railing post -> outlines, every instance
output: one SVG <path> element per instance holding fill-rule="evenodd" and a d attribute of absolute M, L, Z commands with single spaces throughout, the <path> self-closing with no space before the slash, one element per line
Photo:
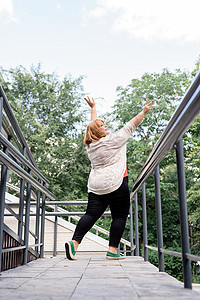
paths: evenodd
<path fill-rule="evenodd" d="M 57 216 L 55 216 L 54 229 L 54 247 L 53 256 L 56 256 L 57 254 L 57 220 L 58 220 Z M 57 208 L 59 207 L 56 205 L 55 206 L 55 212 L 59 211 L 58 210 Z"/>
<path fill-rule="evenodd" d="M 144 261 L 148 261 L 148 248 L 145 246 L 148 244 L 147 235 L 147 221 L 146 204 L 146 196 L 145 181 L 142 185 L 142 206 L 143 222 L 143 235 L 144 251 Z"/>
<path fill-rule="evenodd" d="M 139 256 L 139 234 L 138 219 L 138 200 L 137 193 L 136 191 L 134 198 L 134 210 L 135 226 L 135 244 L 136 246 L 135 251 L 135 255 L 138 256 Z"/>
<path fill-rule="evenodd" d="M 31 192 L 31 185 L 28 181 L 27 183 L 26 201 L 25 219 L 25 223 L 24 240 L 24 244 L 26 247 L 24 251 L 24 253 L 23 264 L 27 264 L 28 260 L 28 251 L 29 237 L 29 233 L 30 215 L 30 210 Z M 29 174 L 31 174 L 31 170 L 29 170 Z"/>
<path fill-rule="evenodd" d="M 160 181 L 159 170 L 159 166 L 156 166 L 154 170 L 155 188 L 155 194 L 156 210 L 156 214 L 157 232 L 158 250 L 158 256 L 159 270 L 160 272 L 164 272 L 164 254 L 159 250 L 163 249 L 163 238 L 162 219 L 161 203 L 160 186 Z"/>
<path fill-rule="evenodd" d="M 117 253 L 120 254 L 121 253 L 120 244 L 121 243 L 118 244 Z"/>
<path fill-rule="evenodd" d="M 41 237 L 40 242 L 42 245 L 40 247 L 40 257 L 43 258 L 44 256 L 44 238 L 45 222 L 45 202 L 46 196 L 43 192 L 42 195 L 42 206 L 41 221 Z M 45 186 L 46 186 L 46 183 L 42 184 Z"/>
<path fill-rule="evenodd" d="M 126 257 L 126 250 L 127 252 L 126 244 L 124 244 L 123 247 L 124 252 L 123 252 Z M 132 255 L 132 254 L 131 253 L 131 255 Z"/>
<path fill-rule="evenodd" d="M 184 282 L 184 287 L 187 288 L 192 288 L 191 266 L 191 261 L 186 258 L 186 254 L 189 254 L 190 252 L 189 238 L 188 219 L 186 193 L 185 175 L 184 164 L 183 143 L 182 138 L 176 143 L 176 154 L 177 166 L 178 182 L 179 204 L 180 217 L 181 233 L 182 255 L 183 268 Z"/>
<path fill-rule="evenodd" d="M 0 193 L 0 273 L 1 271 L 2 252 L 3 240 L 3 232 L 4 216 L 5 200 L 6 184 L 7 176 L 7 172 L 8 168 L 4 165 L 1 166 L 1 170 Z M 1 133 L 2 123 L 3 103 L 3 98 L 1 96 L 0 101 L 0 131 Z M 5 146 L 4 148 L 4 152 L 7 154 L 8 154 L 8 150 Z"/>
<path fill-rule="evenodd" d="M 22 235 L 23 219 L 24 203 L 24 195 L 25 185 L 25 181 L 22 177 L 20 180 L 20 191 L 19 208 L 19 218 L 20 220 L 18 222 L 18 235 L 20 239 L 20 244 L 22 241 Z M 26 147 L 24 147 L 23 150 L 23 155 L 26 156 Z"/>
<path fill-rule="evenodd" d="M 131 251 L 131 256 L 135 255 L 134 254 L 134 249 L 133 251 L 134 246 L 133 237 L 133 209 L 132 200 L 130 203 L 130 211 L 129 209 L 130 213 L 130 235 Z"/>
<path fill-rule="evenodd" d="M 40 212 L 40 192 L 38 189 L 37 193 L 36 206 L 36 216 L 35 231 L 36 238 L 35 239 L 35 243 L 38 244 L 39 242 L 39 228 Z M 38 254 L 38 246 L 37 247 L 36 245 L 35 250 Z"/>
<path fill-rule="evenodd" d="M 3 110 L 3 97 L 0 97 L 0 133 L 2 130 L 2 124 Z"/>

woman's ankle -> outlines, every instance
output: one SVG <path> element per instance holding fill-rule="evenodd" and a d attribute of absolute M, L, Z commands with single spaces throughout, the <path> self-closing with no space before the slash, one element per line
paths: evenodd
<path fill-rule="evenodd" d="M 75 250 L 76 252 L 79 245 L 79 242 L 74 240 L 72 240 L 72 241 L 74 245 Z"/>
<path fill-rule="evenodd" d="M 112 246 L 109 246 L 109 247 L 108 251 L 113 253 L 116 254 L 117 254 L 117 248 Z"/>

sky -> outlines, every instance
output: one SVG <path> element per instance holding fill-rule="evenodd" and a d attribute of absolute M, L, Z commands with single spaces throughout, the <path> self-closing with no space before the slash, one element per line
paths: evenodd
<path fill-rule="evenodd" d="M 126 87 L 133 78 L 140 78 L 145 73 L 162 72 L 163 68 L 167 68 L 172 72 L 178 69 L 192 71 L 200 55 L 200 37 L 199 22 L 200 0 L 161 0 L 68 0 L 0 0 L 0 37 L 1 41 L 0 52 L 0 65 L 4 68 L 14 68 L 20 64 L 29 70 L 32 65 L 42 64 L 42 70 L 50 73 L 55 72 L 62 78 L 71 74 L 73 78 L 84 76 L 82 83 L 86 94 L 95 98 L 97 102 L 103 107 L 103 112 L 108 111 L 116 98 L 116 86 Z"/>

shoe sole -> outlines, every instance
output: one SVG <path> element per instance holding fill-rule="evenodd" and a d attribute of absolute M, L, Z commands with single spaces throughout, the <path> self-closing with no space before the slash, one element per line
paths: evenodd
<path fill-rule="evenodd" d="M 70 243 L 66 242 L 68 243 L 65 243 L 66 255 L 66 257 L 70 260 L 76 260 L 78 259 L 74 257 L 71 250 L 71 246 Z"/>
<path fill-rule="evenodd" d="M 124 256 L 118 257 L 116 257 L 106 256 L 107 259 L 116 260 L 125 259 L 125 257 Z"/>

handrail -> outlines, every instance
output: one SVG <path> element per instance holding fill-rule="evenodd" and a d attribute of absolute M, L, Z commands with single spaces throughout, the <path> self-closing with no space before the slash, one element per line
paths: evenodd
<path fill-rule="evenodd" d="M 54 209 L 55 204 L 57 206 L 57 210 L 56 214 L 53 212 L 50 213 L 50 216 L 63 216 L 62 212 L 63 213 L 65 213 L 66 212 L 69 217 L 78 221 L 80 220 L 80 217 L 78 215 L 74 215 L 75 213 L 79 213 L 77 212 L 73 212 L 73 215 L 68 211 L 58 206 L 58 205 L 87 205 L 88 201 L 74 200 L 70 201 L 46 201 L 45 204 L 47 206 Z M 98 232 L 105 234 L 107 236 L 109 236 L 109 231 L 99 226 L 95 225 L 94 224 L 92 228 Z M 131 247 L 131 243 L 123 238 L 121 238 L 120 242 L 125 245 L 129 247 Z M 6 205 L 6 207 L 13 206 L 18 206 L 19 204 L 19 202 L 7 202 Z M 11 188 L 18 191 L 20 190 L 14 186 L 6 184 Z M 31 201 L 30 204 L 32 206 L 36 206 L 37 204 L 37 202 L 35 201 Z M 10 216 L 12 215 L 8 213 L 4 215 L 6 216 Z M 108 211 L 106 215 L 109 215 L 110 217 L 111 213 L 109 212 Z M 49 216 L 47 211 L 46 213 L 45 211 L 45 216 Z M 40 202 L 39 205 L 42 205 L 42 202 Z M 59 213 L 60 211 L 61 213 L 61 215 L 57 213 Z M 84 212 L 81 213 L 84 214 Z M 29 215 L 32 216 L 32 214 Z"/>
<path fill-rule="evenodd" d="M 79 213 L 74 211 L 72 215 L 71 212 L 67 211 L 61 207 L 58 206 L 60 205 L 87 205 L 89 201 L 80 200 L 82 199 L 76 199 L 78 200 L 64 201 L 45 201 L 45 206 L 47 206 L 50 208 L 54 209 L 54 206 L 57 206 L 57 209 L 56 214 L 53 212 L 51 212 L 50 216 L 54 216 L 57 217 L 62 215 L 63 217 L 62 213 L 66 212 L 69 217 L 78 221 L 80 220 L 80 216 L 74 214 Z M 92 228 L 98 232 L 105 234 L 107 236 L 109 236 L 109 231 L 101 227 L 94 224 Z M 9 206 L 19 206 L 19 202 L 15 202 L 11 201 L 13 202 L 6 202 L 5 204 L 9 211 Z M 125 246 L 131 247 L 131 243 L 125 239 L 121 238 L 120 242 Z M 19 188 L 15 186 L 8 183 L 7 182 L 7 186 L 14 190 L 19 192 L 20 190 Z M 42 205 L 42 202 L 30 201 L 30 206 Z M 4 216 L 10 216 L 15 212 L 11 209 L 10 213 L 5 213 Z M 107 212 L 106 216 L 110 216 L 112 214 L 109 212 Z M 36 216 L 36 214 L 30 213 L 30 216 Z M 45 210 L 45 216 L 49 216 L 47 212 Z M 132 252 L 135 248 L 135 245 L 132 249 Z M 30 230 L 30 234 L 34 235 Z M 57 213 L 61 212 L 61 214 L 61 215 Z M 84 214 L 84 211 L 80 213 Z M 26 202 L 24 205 L 26 206 Z M 54 239 L 56 238 L 54 235 Z M 56 249 L 56 253 L 58 252 Z"/>
<path fill-rule="evenodd" d="M 46 187 L 42 185 L 28 173 L 21 167 L 6 155 L 5 153 L 0 150 L 0 162 L 1 162 L 12 170 L 16 173 L 21 177 L 30 183 L 36 188 L 42 192 L 48 197 L 53 200 L 57 199 L 56 198 Z"/>
<path fill-rule="evenodd" d="M 82 216 L 86 213 L 82 211 L 78 211 L 76 212 L 45 212 L 45 216 L 77 216 L 75 215 L 79 216 Z M 111 214 L 111 212 L 109 211 L 102 213 L 102 216 L 110 216 Z M 36 214 L 38 213 L 30 213 L 30 216 L 41 216 L 42 214 L 43 213 Z M 10 216 L 13 214 L 9 213 L 5 213 L 4 216 Z M 22 215 L 25 216 L 25 214 Z"/>
<path fill-rule="evenodd" d="M 131 203 L 134 199 L 135 206 L 136 208 L 134 212 L 135 216 L 135 235 L 139 236 L 138 227 L 137 192 L 140 187 L 142 187 L 142 206 L 143 228 L 144 260 L 148 262 L 148 249 L 158 252 L 158 259 L 159 271 L 164 271 L 164 253 L 172 256 L 182 257 L 184 284 L 184 288 L 192 288 L 192 277 L 190 260 L 198 261 L 200 257 L 195 255 L 190 254 L 188 218 L 186 194 L 186 188 L 184 164 L 184 160 L 182 136 L 188 128 L 200 113 L 200 71 L 199 71 L 187 91 L 181 102 L 151 152 L 137 178 L 133 186 L 131 196 Z M 167 154 L 174 146 L 176 153 L 177 174 L 178 186 L 178 193 L 179 211 L 181 235 L 181 243 L 182 253 L 164 249 L 163 244 L 162 214 L 161 203 L 159 164 Z M 145 180 L 153 173 L 154 176 L 155 188 L 156 220 L 157 238 L 157 247 L 148 245 L 147 228 L 146 199 L 146 195 Z M 139 254 L 139 243 L 136 243 L 136 250 Z"/>
<path fill-rule="evenodd" d="M 200 256 L 198 256 L 186 253 L 186 258 L 192 260 L 192 261 L 196 261 L 199 262 L 200 260 Z"/>
<path fill-rule="evenodd" d="M 106 235 L 107 236 L 109 236 L 109 231 L 99 226 L 94 224 L 92 228 L 93 229 L 97 231 Z M 51 208 L 54 208 L 54 204 L 55 205 L 59 204 L 59 201 L 55 202 L 53 201 L 49 201 L 45 203 L 47 204 L 46 205 Z M 122 238 L 121 238 L 120 242 L 127 246 L 131 247 L 130 242 Z M 84 202 L 82 201 L 65 201 L 65 202 L 66 205 L 70 205 L 71 202 L 74 206 L 76 202 L 77 203 Z M 62 212 L 60 213 L 69 212 L 64 209 L 58 206 L 56 212 Z M 73 219 L 79 221 L 80 219 L 80 217 L 75 215 L 68 215 Z M 106 214 L 110 216 L 112 214 L 109 212 L 109 214 Z M 87 203 L 87 201 L 83 201 L 85 202 L 86 205 Z M 53 216 L 56 214 L 52 214 Z M 64 202 L 64 201 L 60 201 L 63 202 Z M 46 216 L 46 213 L 45 214 Z"/>
<path fill-rule="evenodd" d="M 70 217 L 78 221 L 80 218 L 79 216 L 74 214 L 80 214 L 80 212 L 74 212 L 72 213 L 63 208 L 58 206 L 59 205 L 87 205 L 88 201 L 85 201 L 76 200 L 72 201 L 46 201 L 45 204 L 47 206 L 54 209 L 55 204 L 57 207 L 58 205 L 56 213 L 52 212 L 49 215 L 49 213 L 45 211 L 45 216 L 63 216 L 63 213 L 65 213 Z M 96 232 L 98 232 L 102 233 L 107 236 L 109 236 L 109 231 L 99 226 L 95 225 L 93 225 L 92 229 L 96 230 Z M 131 243 L 125 239 L 121 237 L 120 243 L 122 243 L 126 248 L 126 246 L 131 247 Z M 6 202 L 6 208 L 10 209 L 9 206 L 18 206 L 20 202 Z M 30 201 L 30 206 L 36 206 L 38 202 L 34 201 Z M 3 215 L 7 216 L 11 216 L 14 212 L 13 210 L 10 210 L 10 213 L 6 213 Z M 12 189 L 16 190 L 16 186 L 9 185 L 11 189 Z M 36 216 L 36 214 L 30 212 L 30 216 Z M 107 216 L 112 214 L 109 212 L 107 212 Z M 30 234 L 32 234 L 35 238 L 35 236 L 30 230 Z M 38 203 L 38 204 L 42 205 L 42 202 Z M 16 191 L 19 191 L 18 187 Z M 59 252 L 56 249 L 56 253 Z M 134 248 L 134 246 L 132 250 L 133 252 Z M 57 213 L 61 212 L 61 214 Z M 84 214 L 84 212 L 81 213 Z M 54 238 L 56 238 L 55 235 Z"/>
<path fill-rule="evenodd" d="M 51 200 L 56 200 L 56 197 L 45 187 L 50 183 L 40 172 L 33 157 L 16 119 L 6 96 L 0 84 L 0 142 L 3 147 L 3 151 L 0 150 L 1 175 L 0 198 L 0 270 L 5 267 L 7 268 L 7 260 L 12 260 L 11 265 L 16 266 L 15 258 L 17 249 L 23 249 L 24 249 L 22 258 L 25 265 L 28 261 L 29 243 L 29 235 L 31 234 L 35 240 L 35 254 L 43 257 L 44 253 L 44 231 L 45 201 L 47 196 Z M 18 214 L 5 203 L 6 189 L 8 176 L 9 174 L 8 170 L 11 170 L 20 177 L 20 189 L 18 189 L 20 194 L 19 201 L 19 212 Z M 4 232 L 4 216 L 7 215 L 3 212 L 6 207 L 13 217 L 15 217 L 18 223 L 18 233 L 19 247 L 15 247 L 11 249 L 3 249 L 4 245 L 3 241 L 6 239 Z M 30 229 L 30 209 L 31 193 L 35 193 L 35 198 L 37 201 L 37 209 L 35 227 L 35 234 Z M 38 208 L 40 200 L 40 196 L 42 196 L 42 205 L 41 214 L 38 213 Z M 11 252 L 10 256 L 4 255 L 7 252 Z M 24 223 L 23 214 L 26 218 Z M 20 247 L 23 242 L 23 247 L 21 248 Z M 38 246 L 40 246 L 40 252 L 39 250 Z M 25 189 L 25 183 L 27 186 Z"/>
<path fill-rule="evenodd" d="M 22 145 L 23 146 L 27 148 L 27 155 L 33 165 L 37 168 L 37 165 L 33 157 L 26 141 L 21 130 L 17 121 L 13 113 L 10 105 L 3 89 L 1 85 L 0 86 L 0 97 L 3 97 L 4 101 L 3 102 L 3 107 L 9 120 L 12 125 L 14 130 Z"/>
<path fill-rule="evenodd" d="M 188 90 L 183 98 L 182 102 L 176 110 L 162 134 L 152 150 L 143 167 L 140 173 L 133 186 L 132 190 L 131 199 L 132 199 L 134 195 L 148 177 L 153 171 L 155 167 L 159 164 L 169 151 L 173 148 L 174 144 L 178 141 L 188 128 L 198 115 L 200 112 L 200 71 L 194 79 Z"/>
<path fill-rule="evenodd" d="M 20 188 L 11 184 L 8 182 L 6 183 L 6 187 L 12 189 L 12 190 L 17 192 L 20 193 Z M 37 199 L 36 194 L 35 196 L 35 191 L 31 190 L 31 198 L 35 200 Z M 19 205 L 19 203 L 14 203 L 14 205 Z M 24 191 L 24 192 L 26 196 L 26 191 Z"/>
<path fill-rule="evenodd" d="M 8 135 L 6 136 L 11 136 L 12 138 L 12 143 L 14 140 L 14 142 L 18 148 L 19 149 L 21 149 L 21 144 L 14 131 L 11 124 L 10 124 L 8 119 L 4 113 L 2 115 L 2 127 L 6 133 Z"/>
<path fill-rule="evenodd" d="M 13 209 L 11 209 L 9 204 L 7 203 L 5 203 L 5 208 L 10 212 L 9 216 L 13 216 L 14 217 L 19 221 L 21 221 L 19 216 L 15 213 Z M 29 228 L 29 232 L 34 238 L 38 238 L 37 237 Z M 25 226 L 25 224 L 26 223 L 22 222 L 22 225 Z M 6 215 L 5 213 L 4 216 Z"/>
<path fill-rule="evenodd" d="M 182 257 L 182 253 L 180 252 L 168 250 L 161 248 L 162 249 L 158 249 L 158 247 L 156 247 L 145 244 L 145 247 L 151 250 L 157 251 L 157 252 L 159 251 L 163 253 L 178 257 Z"/>
<path fill-rule="evenodd" d="M 38 169 L 34 166 L 18 151 L 6 138 L 1 132 L 0 134 L 0 141 L 3 145 L 7 147 L 10 153 L 11 153 L 26 167 L 32 170 L 32 173 L 38 177 L 40 179 L 46 182 L 47 182 L 46 178 L 40 173 Z"/>

